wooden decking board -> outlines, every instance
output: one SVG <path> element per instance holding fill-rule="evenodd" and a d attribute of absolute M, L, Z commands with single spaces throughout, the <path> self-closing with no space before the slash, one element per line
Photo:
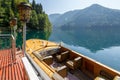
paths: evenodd
<path fill-rule="evenodd" d="M 23 53 L 16 55 L 16 59 L 14 62 L 12 59 L 11 49 L 7 49 L 5 50 L 0 50 L 0 80 L 28 80 L 28 78 L 25 72 L 25 70 L 21 59 L 23 55 Z"/>
<path fill-rule="evenodd" d="M 6 80 L 10 79 L 9 78 L 9 73 L 8 75 L 9 71 L 9 67 L 10 66 L 6 67 Z"/>
<path fill-rule="evenodd" d="M 16 64 L 14 65 L 15 75 L 13 75 L 17 78 L 14 80 L 18 80 L 19 78 L 17 71 L 18 71 L 16 68 Z"/>
<path fill-rule="evenodd" d="M 23 72 L 22 68 L 23 68 L 22 64 L 18 64 L 18 66 L 20 70 L 21 75 L 21 79 L 24 80 L 24 76 L 22 72 Z"/>
<path fill-rule="evenodd" d="M 15 80 L 15 76 L 13 75 L 16 75 L 14 70 L 14 66 L 12 64 L 12 80 Z"/>
<path fill-rule="evenodd" d="M 21 76 L 19 66 L 18 68 L 18 63 L 16 66 L 18 77 L 19 80 L 21 80 Z"/>
<path fill-rule="evenodd" d="M 11 71 L 12 73 L 11 68 L 11 64 L 9 67 L 9 80 L 12 80 L 11 77 L 12 79 L 11 75 Z"/>

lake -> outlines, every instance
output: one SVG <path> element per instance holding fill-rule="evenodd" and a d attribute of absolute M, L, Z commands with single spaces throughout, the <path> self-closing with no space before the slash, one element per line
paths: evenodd
<path fill-rule="evenodd" d="M 120 32 L 119 32 L 120 30 L 117 30 L 114 32 L 110 30 L 111 31 L 107 30 L 109 31 L 97 30 L 99 31 L 95 30 L 87 29 L 88 30 L 82 29 L 77 32 L 71 31 L 67 31 L 56 28 L 52 32 L 50 36 L 50 33 L 47 33 L 39 31 L 27 31 L 27 39 L 35 38 L 44 39 L 57 42 L 62 44 L 64 46 L 71 49 L 76 51 L 86 56 L 91 57 L 91 58 L 96 60 L 102 63 L 119 71 L 120 71 Z M 18 32 L 16 33 L 17 37 L 16 36 L 17 40 L 17 47 L 21 46 L 22 42 L 22 34 Z M 5 42 L 9 43 L 7 39 L 2 39 L 1 37 L 0 42 L 1 43 L 5 43 L 3 42 L 7 43 Z M 6 46 L 7 45 L 3 44 L 2 46 Z"/>
<path fill-rule="evenodd" d="M 51 35 L 49 39 L 49 40 L 59 42 L 61 42 L 64 46 L 76 51 L 83 54 L 84 55 L 89 57 L 102 63 L 119 71 L 120 71 L 120 32 L 119 32 L 120 30 L 114 30 L 116 31 L 110 30 L 105 31 L 103 30 L 88 30 L 82 29 L 77 32 L 61 30 L 55 29 Z M 78 34 L 75 34 L 76 33 Z"/>

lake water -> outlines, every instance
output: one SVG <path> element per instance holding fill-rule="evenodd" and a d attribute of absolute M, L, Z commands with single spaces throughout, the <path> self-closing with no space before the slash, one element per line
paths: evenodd
<path fill-rule="evenodd" d="M 58 29 L 54 29 L 51 35 L 49 34 L 51 33 L 46 33 L 39 31 L 27 31 L 27 39 L 35 38 L 44 39 L 57 42 L 61 42 L 63 46 L 64 46 L 71 49 L 81 53 L 86 56 L 91 57 L 91 58 L 96 60 L 102 63 L 119 71 L 120 71 L 120 32 L 119 32 L 120 30 L 117 31 L 117 29 L 113 34 L 113 31 L 109 30 L 108 31 L 94 30 L 90 31 L 92 30 L 86 30 L 82 29 L 78 31 L 80 32 L 68 31 Z M 17 46 L 21 46 L 22 42 L 22 34 L 20 33 L 16 33 L 17 37 Z M 3 39 L 1 40 L 0 38 L 0 43 L 6 42 L 8 41 Z M 1 45 L 4 46 L 4 45 L 5 44 Z"/>
<path fill-rule="evenodd" d="M 64 46 L 81 53 L 86 56 L 91 57 L 93 59 L 98 61 L 102 63 L 119 71 L 120 71 L 120 33 L 119 31 L 115 31 L 113 34 L 113 31 L 109 31 L 109 30 L 104 32 L 100 31 L 94 32 L 94 29 L 92 34 L 91 31 L 85 30 L 80 30 L 79 32 L 75 32 L 79 34 L 74 34 L 74 32 L 70 31 L 72 32 L 61 30 L 55 29 L 50 37 L 49 40 L 59 42 L 61 42 Z"/>

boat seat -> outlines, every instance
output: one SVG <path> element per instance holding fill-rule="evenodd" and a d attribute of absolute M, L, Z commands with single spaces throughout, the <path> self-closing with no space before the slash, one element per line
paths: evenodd
<path fill-rule="evenodd" d="M 33 52 L 33 53 L 38 59 L 43 61 L 47 64 L 49 65 L 53 63 L 53 57 L 51 56 L 42 57 L 40 54 Z"/>
<path fill-rule="evenodd" d="M 70 60 L 66 62 L 66 64 L 69 68 L 74 70 L 75 69 L 76 69 L 81 66 L 81 61 L 82 57 L 78 57 L 73 60 Z"/>
<path fill-rule="evenodd" d="M 100 76 L 101 76 L 109 80 L 113 80 L 114 77 L 112 75 L 106 71 L 105 70 L 101 70 L 100 72 Z"/>
<path fill-rule="evenodd" d="M 120 76 L 115 76 L 113 80 L 120 80 Z"/>
<path fill-rule="evenodd" d="M 43 58 L 43 61 L 47 64 L 49 65 L 53 63 L 53 57 L 51 56 L 47 56 Z"/>
<path fill-rule="evenodd" d="M 67 68 L 64 64 L 64 66 L 58 67 L 56 70 L 57 73 L 64 78 L 65 77 L 66 77 L 68 73 L 67 72 Z"/>
<path fill-rule="evenodd" d="M 57 61 L 60 62 L 65 61 L 69 56 L 69 51 L 65 51 L 65 52 L 60 53 L 62 54 L 56 55 L 56 57 Z"/>

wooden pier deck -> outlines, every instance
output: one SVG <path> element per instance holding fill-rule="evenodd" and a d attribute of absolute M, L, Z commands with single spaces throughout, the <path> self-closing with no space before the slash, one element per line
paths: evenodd
<path fill-rule="evenodd" d="M 16 54 L 16 60 L 13 60 L 12 58 L 11 49 L 6 49 L 4 50 L 0 50 L 0 80 L 28 80 L 28 77 L 25 71 L 25 70 L 22 60 L 23 54 L 22 53 Z"/>

